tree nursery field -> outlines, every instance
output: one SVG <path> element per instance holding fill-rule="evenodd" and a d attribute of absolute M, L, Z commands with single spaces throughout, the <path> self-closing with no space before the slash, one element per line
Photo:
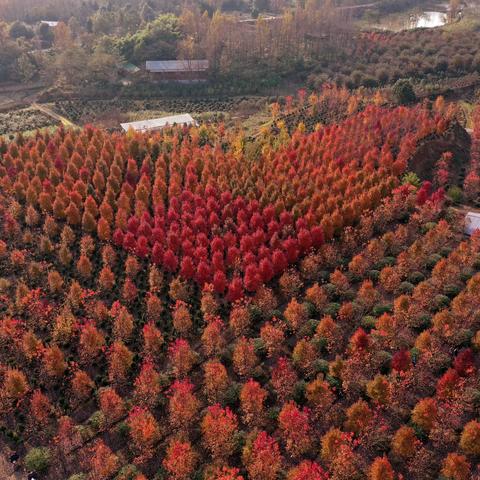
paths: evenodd
<path fill-rule="evenodd" d="M 480 194 L 480 111 L 475 111 L 470 158 L 459 174 L 456 153 L 445 148 L 433 161 L 428 178 L 418 178 L 413 160 L 419 148 L 458 129 L 456 111 L 441 102 L 394 107 L 363 101 L 336 90 L 323 97 L 337 113 L 322 125 L 313 123 L 316 96 L 300 108 L 302 122 L 293 129 L 291 112 L 274 105 L 274 124 L 253 138 L 219 125 L 168 128 L 156 133 L 113 133 L 91 126 L 73 130 L 63 129 L 0 141 L 0 431 L 2 451 L 18 455 L 21 470 L 49 480 L 438 480 L 480 480 L 480 234 L 464 235 L 464 213 L 452 203 L 477 202 Z"/>

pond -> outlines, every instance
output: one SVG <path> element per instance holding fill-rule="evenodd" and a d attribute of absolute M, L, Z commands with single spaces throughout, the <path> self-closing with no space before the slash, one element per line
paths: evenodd
<path fill-rule="evenodd" d="M 427 11 L 417 15 L 411 15 L 409 25 L 407 28 L 433 28 L 442 26 L 446 24 L 448 20 L 447 13 L 436 11 Z"/>
<path fill-rule="evenodd" d="M 367 20 L 371 27 L 382 30 L 399 31 L 420 28 L 435 28 L 440 27 L 446 24 L 450 21 L 449 8 L 449 4 L 444 1 L 433 0 L 428 5 L 424 5 L 423 9 L 416 8 L 409 11 L 400 12 L 377 18 L 372 22 Z M 463 13 L 458 13 L 459 17 Z"/>

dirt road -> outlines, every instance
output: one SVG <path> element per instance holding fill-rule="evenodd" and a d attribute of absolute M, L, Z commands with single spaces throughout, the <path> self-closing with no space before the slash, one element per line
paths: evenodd
<path fill-rule="evenodd" d="M 66 118 L 58 114 L 49 108 L 45 105 L 39 104 L 35 102 L 31 104 L 33 109 L 34 108 L 53 118 L 59 122 L 61 122 L 65 127 L 72 128 L 78 128 L 78 126 Z"/>
<path fill-rule="evenodd" d="M 45 87 L 45 85 L 41 83 L 34 83 L 23 85 L 13 84 L 0 84 L 0 111 L 4 111 L 28 106 L 35 101 L 40 93 Z"/>

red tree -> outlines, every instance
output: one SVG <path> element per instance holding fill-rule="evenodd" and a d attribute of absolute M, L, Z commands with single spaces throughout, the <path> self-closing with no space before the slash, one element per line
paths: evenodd
<path fill-rule="evenodd" d="M 198 456 L 193 449 L 189 441 L 184 442 L 177 440 L 172 440 L 167 449 L 165 458 L 163 461 L 163 465 L 170 474 L 172 480 L 189 480 L 194 472 L 198 460 Z"/>
<path fill-rule="evenodd" d="M 228 457 L 233 454 L 236 445 L 235 438 L 238 427 L 238 422 L 235 414 L 227 407 L 224 409 L 218 404 L 208 407 L 207 413 L 204 417 L 201 424 L 203 436 L 203 441 L 215 459 L 220 459 Z"/>
<path fill-rule="evenodd" d="M 173 426 L 184 429 L 191 425 L 199 411 L 200 403 L 194 393 L 194 385 L 187 379 L 183 380 L 178 380 L 174 382 L 169 391 L 169 409 L 170 421 Z"/>
<path fill-rule="evenodd" d="M 243 460 L 251 480 L 273 480 L 277 479 L 282 466 L 282 458 L 279 447 L 276 441 L 264 431 L 261 431 L 251 443 L 247 443 L 243 453 Z"/>
<path fill-rule="evenodd" d="M 298 465 L 298 466 L 293 468 L 289 471 L 287 476 L 287 480 L 328 480 L 329 476 L 318 464 L 309 460 L 305 460 Z"/>
<path fill-rule="evenodd" d="M 245 423 L 250 424 L 260 424 L 264 413 L 264 403 L 267 397 L 267 392 L 263 389 L 259 383 L 251 379 L 243 385 L 240 394 L 240 404 Z"/>
<path fill-rule="evenodd" d="M 284 440 L 286 449 L 292 456 L 297 457 L 307 452 L 312 446 L 312 434 L 308 409 L 301 410 L 295 403 L 291 401 L 284 405 L 278 417 L 279 426 Z"/>

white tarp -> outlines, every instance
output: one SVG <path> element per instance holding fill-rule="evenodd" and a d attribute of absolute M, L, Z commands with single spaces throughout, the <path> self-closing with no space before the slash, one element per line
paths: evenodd
<path fill-rule="evenodd" d="M 42 20 L 41 23 L 44 24 L 48 25 L 49 27 L 54 28 L 58 25 L 59 22 L 58 21 L 54 21 Z"/>
<path fill-rule="evenodd" d="M 470 212 L 468 212 L 465 217 L 465 233 L 468 235 L 472 235 L 475 231 L 480 229 L 480 213 Z"/>
<path fill-rule="evenodd" d="M 141 121 L 132 122 L 128 123 L 122 123 L 121 126 L 126 133 L 131 128 L 136 131 L 142 132 L 149 131 L 159 130 L 168 126 L 179 125 L 183 125 L 185 124 L 189 126 L 193 125 L 197 125 L 197 123 L 190 114 L 180 114 L 182 115 L 177 115 Z"/>

